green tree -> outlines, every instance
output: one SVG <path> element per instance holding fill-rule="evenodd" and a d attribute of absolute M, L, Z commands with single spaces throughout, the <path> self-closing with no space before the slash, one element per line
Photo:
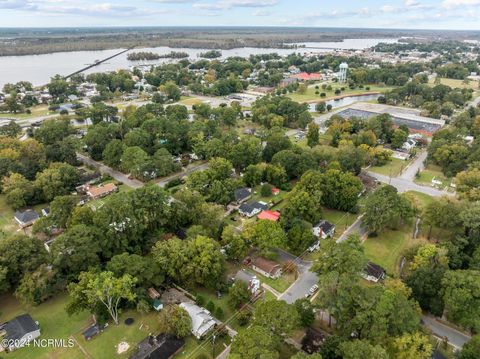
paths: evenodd
<path fill-rule="evenodd" d="M 480 335 L 475 335 L 477 336 L 474 336 L 464 345 L 462 349 L 458 355 L 458 359 L 475 359 L 478 357 L 478 353 L 480 353 Z"/>
<path fill-rule="evenodd" d="M 309 147 L 313 147 L 319 144 L 319 132 L 320 128 L 317 124 L 313 122 L 309 124 L 307 135 L 307 143 Z"/>
<path fill-rule="evenodd" d="M 33 272 L 26 272 L 23 277 L 18 287 L 15 292 L 15 296 L 23 302 L 32 305 L 37 305 L 43 302 L 52 296 L 59 287 L 57 284 L 56 271 L 46 265 L 42 265 Z"/>
<path fill-rule="evenodd" d="M 129 302 L 136 300 L 136 295 L 133 290 L 135 284 L 137 280 L 127 274 L 117 279 L 112 272 L 105 271 L 100 273 L 90 272 L 81 272 L 78 283 L 69 283 L 68 288 L 71 301 L 66 309 L 71 313 L 84 309 L 93 310 L 100 302 L 107 310 L 116 325 L 120 324 L 118 318 L 120 311 L 120 305 L 123 299 Z"/>
<path fill-rule="evenodd" d="M 349 172 L 344 172 L 330 168 L 321 178 L 322 188 L 322 203 L 329 208 L 345 211 L 350 211 L 356 208 L 359 196 L 363 189 L 362 182 L 355 176 Z"/>
<path fill-rule="evenodd" d="M 229 225 L 223 228 L 221 237 L 222 239 L 221 243 L 226 250 L 227 256 L 231 259 L 235 260 L 239 260 L 243 259 L 246 255 L 248 251 L 248 247 L 246 242 L 244 238 L 241 234 L 237 229 L 237 228 L 231 225 Z"/>
<path fill-rule="evenodd" d="M 395 187 L 388 185 L 378 189 L 371 195 L 367 199 L 365 206 L 365 214 L 363 218 L 363 221 L 368 227 L 371 233 L 378 233 L 388 228 L 396 229 L 403 223 L 411 219 L 414 213 L 412 206 L 408 199 L 398 194 Z"/>
<path fill-rule="evenodd" d="M 295 189 L 286 196 L 285 200 L 287 203 L 282 211 L 282 219 L 288 223 L 292 223 L 296 219 L 304 220 L 311 223 L 314 223 L 320 219 L 322 215 L 322 211 L 321 204 L 315 202 L 314 198 L 309 195 L 306 191 L 299 189 Z"/>
<path fill-rule="evenodd" d="M 480 170 L 476 168 L 470 168 L 465 171 L 459 172 L 455 178 L 455 182 L 457 187 L 457 191 L 461 198 L 465 199 L 469 201 L 480 201 Z"/>
<path fill-rule="evenodd" d="M 313 323 L 315 319 L 315 314 L 313 305 L 308 298 L 303 298 L 301 299 L 297 299 L 294 304 L 300 318 L 300 322 L 301 326 L 306 327 L 310 327 Z"/>
<path fill-rule="evenodd" d="M 246 224 L 244 229 L 242 235 L 247 243 L 251 246 L 256 246 L 260 248 L 265 251 L 273 247 L 282 247 L 286 242 L 286 236 L 284 231 L 278 222 L 274 222 L 265 220 L 260 220 L 262 221 L 253 222 Z"/>
<path fill-rule="evenodd" d="M 15 287 L 22 278 L 25 273 L 34 271 L 42 264 L 47 262 L 48 255 L 42 241 L 22 235 L 14 235 L 0 240 L 0 268 L 4 268 L 3 272 L 4 272 L 5 283 L 10 287 Z"/>
<path fill-rule="evenodd" d="M 26 206 L 34 202 L 35 192 L 35 187 L 33 183 L 25 178 L 24 176 L 18 173 L 13 173 L 2 179 L 2 191 L 6 196 L 6 200 L 9 205 L 14 209 L 18 209 Z"/>
<path fill-rule="evenodd" d="M 13 119 L 9 123 L 0 127 L 0 136 L 6 136 L 16 138 L 22 131 L 21 126 L 17 124 Z"/>
<path fill-rule="evenodd" d="M 391 144 L 393 148 L 397 149 L 402 147 L 405 142 L 408 138 L 408 132 L 402 131 L 404 130 L 397 128 L 393 133 L 392 139 L 391 140 Z"/>
<path fill-rule="evenodd" d="M 230 304 L 233 308 L 237 308 L 249 302 L 251 297 L 251 293 L 246 283 L 237 280 L 234 285 L 230 287 L 229 292 L 229 302 Z"/>
<path fill-rule="evenodd" d="M 40 173 L 37 174 L 35 182 L 36 187 L 41 190 L 43 199 L 47 201 L 52 201 L 56 196 L 67 195 L 74 189 L 79 179 L 79 174 L 76 168 L 66 163 L 52 163 L 49 167 Z"/>
<path fill-rule="evenodd" d="M 444 294 L 445 312 L 448 319 L 468 329 L 476 332 L 480 331 L 480 272 L 473 270 L 457 270 L 455 271 L 447 271 L 442 281 L 442 285 L 444 289 Z"/>
<path fill-rule="evenodd" d="M 368 341 L 364 340 L 355 340 L 351 341 L 346 341 L 340 344 L 340 350 L 344 359 L 361 359 L 365 358 L 380 359 L 388 359 L 389 357 L 387 353 L 384 348 L 379 345 L 371 345 Z"/>
<path fill-rule="evenodd" d="M 127 147 L 124 152 L 121 158 L 122 168 L 126 171 L 130 173 L 134 176 L 138 178 L 143 178 L 143 174 L 147 167 L 150 163 L 150 159 L 148 155 L 141 147 L 136 146 L 134 147 Z"/>
<path fill-rule="evenodd" d="M 258 304 L 254 313 L 253 325 L 258 325 L 266 328 L 273 333 L 278 335 L 289 334 L 294 330 L 300 326 L 300 317 L 294 305 L 287 304 L 285 301 L 273 300 L 268 300 Z"/>
<path fill-rule="evenodd" d="M 100 263 L 101 248 L 98 242 L 99 232 L 94 226 L 76 225 L 71 227 L 65 232 L 56 238 L 52 245 L 51 250 L 53 258 L 53 264 L 58 271 L 70 279 L 74 279 L 80 272 L 85 271 L 92 267 L 98 266 Z"/>
<path fill-rule="evenodd" d="M 121 159 L 123 154 L 125 150 L 125 146 L 122 141 L 117 139 L 114 139 L 108 143 L 105 148 L 102 154 L 105 164 L 114 168 L 119 168 L 121 164 Z"/>
<path fill-rule="evenodd" d="M 261 326 L 254 325 L 247 328 L 240 330 L 238 334 L 234 337 L 231 347 L 229 358 L 236 359 L 256 359 L 260 358 L 265 359 L 275 359 L 279 358 L 279 354 L 277 350 L 278 340 L 275 336 L 272 336 L 269 330 Z"/>
<path fill-rule="evenodd" d="M 191 329 L 192 325 L 190 316 L 186 310 L 177 305 L 170 305 L 161 312 L 160 317 L 161 321 L 165 327 L 165 332 L 178 338 L 185 338 L 191 334 Z"/>
<path fill-rule="evenodd" d="M 427 336 L 419 332 L 413 333 L 407 333 L 397 338 L 393 339 L 391 346 L 392 352 L 395 358 L 402 359 L 430 359 L 433 351 L 433 348 Z"/>
<path fill-rule="evenodd" d="M 123 253 L 118 255 L 113 256 L 106 266 L 106 270 L 113 272 L 116 277 L 120 277 L 126 274 L 128 274 L 138 279 L 138 283 L 143 287 L 156 286 L 160 286 L 164 280 L 164 275 L 161 268 L 157 264 L 151 256 L 142 256 L 135 254 Z"/>

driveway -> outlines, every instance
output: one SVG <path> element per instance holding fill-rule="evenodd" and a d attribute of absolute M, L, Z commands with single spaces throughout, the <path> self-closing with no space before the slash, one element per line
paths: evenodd
<path fill-rule="evenodd" d="M 424 165 L 424 161 L 426 160 L 427 156 L 427 152 L 428 151 L 424 150 L 423 151 L 419 153 L 417 157 L 414 160 L 402 173 L 399 177 L 400 178 L 412 181 L 414 180 L 417 173 L 417 172 L 421 171 L 425 168 Z"/>
<path fill-rule="evenodd" d="M 368 230 L 366 226 L 362 223 L 362 219 L 363 215 L 360 215 L 350 227 L 348 227 L 346 231 L 338 238 L 336 242 L 339 243 L 344 241 L 352 234 L 358 234 L 361 238 L 365 237 L 368 233 Z"/>

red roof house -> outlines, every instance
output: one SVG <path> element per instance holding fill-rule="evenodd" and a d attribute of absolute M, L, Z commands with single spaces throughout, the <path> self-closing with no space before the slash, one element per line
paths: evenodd
<path fill-rule="evenodd" d="M 292 75 L 292 76 L 290 77 L 295 78 L 301 81 L 319 81 L 323 79 L 322 74 L 318 73 L 312 73 L 300 72 L 302 73 Z"/>
<path fill-rule="evenodd" d="M 280 213 L 276 211 L 266 210 L 264 210 L 259 214 L 257 218 L 260 219 L 274 221 L 274 222 L 278 221 L 280 217 Z"/>

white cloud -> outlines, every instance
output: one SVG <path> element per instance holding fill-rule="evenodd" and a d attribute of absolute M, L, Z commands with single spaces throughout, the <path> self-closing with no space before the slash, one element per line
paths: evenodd
<path fill-rule="evenodd" d="M 271 14 L 271 12 L 264 10 L 257 10 L 252 13 L 252 16 L 262 17 L 263 16 L 270 16 Z"/>
<path fill-rule="evenodd" d="M 196 3 L 192 6 L 199 9 L 212 10 L 225 10 L 233 8 L 243 7 L 246 8 L 267 7 L 275 5 L 278 3 L 278 0 L 221 0 L 214 3 Z"/>
<path fill-rule="evenodd" d="M 465 6 L 475 6 L 480 5 L 480 0 L 444 0 L 442 3 L 442 7 L 449 9 Z"/>

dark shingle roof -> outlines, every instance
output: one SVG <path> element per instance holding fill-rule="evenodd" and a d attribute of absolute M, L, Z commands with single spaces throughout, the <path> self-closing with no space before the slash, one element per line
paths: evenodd
<path fill-rule="evenodd" d="M 329 233 L 335 226 L 335 225 L 325 220 L 323 220 L 317 224 L 316 227 L 320 227 L 322 229 L 323 233 Z"/>
<path fill-rule="evenodd" d="M 250 189 L 248 188 L 238 188 L 240 189 L 236 189 L 234 193 L 235 199 L 237 202 L 240 201 L 244 200 L 250 196 L 251 194 Z"/>
<path fill-rule="evenodd" d="M 17 317 L 7 322 L 4 329 L 5 329 L 6 333 L 5 339 L 9 340 L 22 339 L 25 335 L 35 331 L 39 329 L 38 325 L 36 323 L 29 314 L 24 314 Z"/>
<path fill-rule="evenodd" d="M 30 209 L 23 212 L 17 211 L 16 213 L 15 211 L 14 217 L 19 221 L 23 223 L 27 223 L 31 221 L 36 220 L 39 218 L 39 214 L 34 210 Z"/>
<path fill-rule="evenodd" d="M 372 262 L 368 262 L 367 267 L 366 265 L 365 271 L 367 274 L 379 279 L 383 277 L 385 274 L 385 270 L 380 266 Z"/>
<path fill-rule="evenodd" d="M 137 352 L 132 355 L 129 359 L 168 359 L 172 357 L 186 342 L 182 339 L 177 338 L 164 334 L 160 334 L 155 338 L 151 336 L 147 337 L 140 343 L 139 343 Z"/>
<path fill-rule="evenodd" d="M 268 206 L 258 202 L 254 201 L 255 202 L 243 203 L 239 208 L 239 210 L 242 212 L 247 213 L 251 213 L 256 209 L 260 210 L 265 210 L 269 207 Z"/>

